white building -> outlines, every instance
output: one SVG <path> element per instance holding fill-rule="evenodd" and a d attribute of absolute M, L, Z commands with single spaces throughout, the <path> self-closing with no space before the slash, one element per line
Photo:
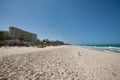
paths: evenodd
<path fill-rule="evenodd" d="M 33 42 L 37 41 L 37 34 L 36 34 L 26 31 L 23 30 L 15 27 L 9 27 L 10 33 L 10 37 L 13 39 L 17 39 L 21 36 L 19 35 L 23 35 L 25 41 Z"/>

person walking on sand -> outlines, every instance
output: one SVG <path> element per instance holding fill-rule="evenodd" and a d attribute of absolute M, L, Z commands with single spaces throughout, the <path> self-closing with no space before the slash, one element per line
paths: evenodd
<path fill-rule="evenodd" d="M 81 56 L 80 53 L 81 52 L 78 52 L 78 56 Z"/>

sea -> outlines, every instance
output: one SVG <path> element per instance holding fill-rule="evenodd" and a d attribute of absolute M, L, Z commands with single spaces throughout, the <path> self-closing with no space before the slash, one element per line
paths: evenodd
<path fill-rule="evenodd" d="M 101 44 L 97 45 L 80 45 L 78 46 L 86 47 L 92 49 L 103 51 L 107 52 L 108 51 L 120 54 L 120 44 Z"/>

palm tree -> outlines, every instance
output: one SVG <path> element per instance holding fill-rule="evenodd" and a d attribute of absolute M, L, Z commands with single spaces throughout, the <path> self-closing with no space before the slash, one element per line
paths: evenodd
<path fill-rule="evenodd" d="M 21 34 L 18 39 L 20 40 L 20 44 L 23 45 L 23 43 L 22 43 L 24 39 L 24 38 L 23 34 Z"/>
<path fill-rule="evenodd" d="M 25 40 L 24 39 L 24 38 L 23 34 L 21 34 L 18 39 L 21 41 Z"/>

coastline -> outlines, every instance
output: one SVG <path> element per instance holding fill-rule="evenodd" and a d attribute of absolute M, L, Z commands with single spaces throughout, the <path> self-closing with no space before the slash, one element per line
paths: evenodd
<path fill-rule="evenodd" d="M 77 46 L 79 47 L 86 48 L 92 50 L 103 52 L 109 54 L 113 54 L 120 55 L 120 53 L 119 52 L 115 52 L 108 50 L 96 48 L 93 47 L 95 46 L 88 47 L 90 46 Z"/>
<path fill-rule="evenodd" d="M 26 80 L 30 79 L 35 80 L 43 80 L 41 79 L 48 80 L 80 80 L 119 80 L 120 78 L 120 55 L 114 54 L 108 53 L 110 52 L 105 52 L 93 50 L 87 48 L 79 47 L 81 46 L 67 45 L 63 46 L 52 47 L 40 48 L 31 48 L 33 47 L 26 48 L 22 47 L 18 48 L 14 47 L 16 48 L 5 49 L 1 48 L 0 53 L 0 74 L 0 79 L 11 79 Z M 3 54 L 4 51 L 4 55 L 2 55 L 1 54 Z M 78 53 L 79 51 L 79 55 Z"/>

